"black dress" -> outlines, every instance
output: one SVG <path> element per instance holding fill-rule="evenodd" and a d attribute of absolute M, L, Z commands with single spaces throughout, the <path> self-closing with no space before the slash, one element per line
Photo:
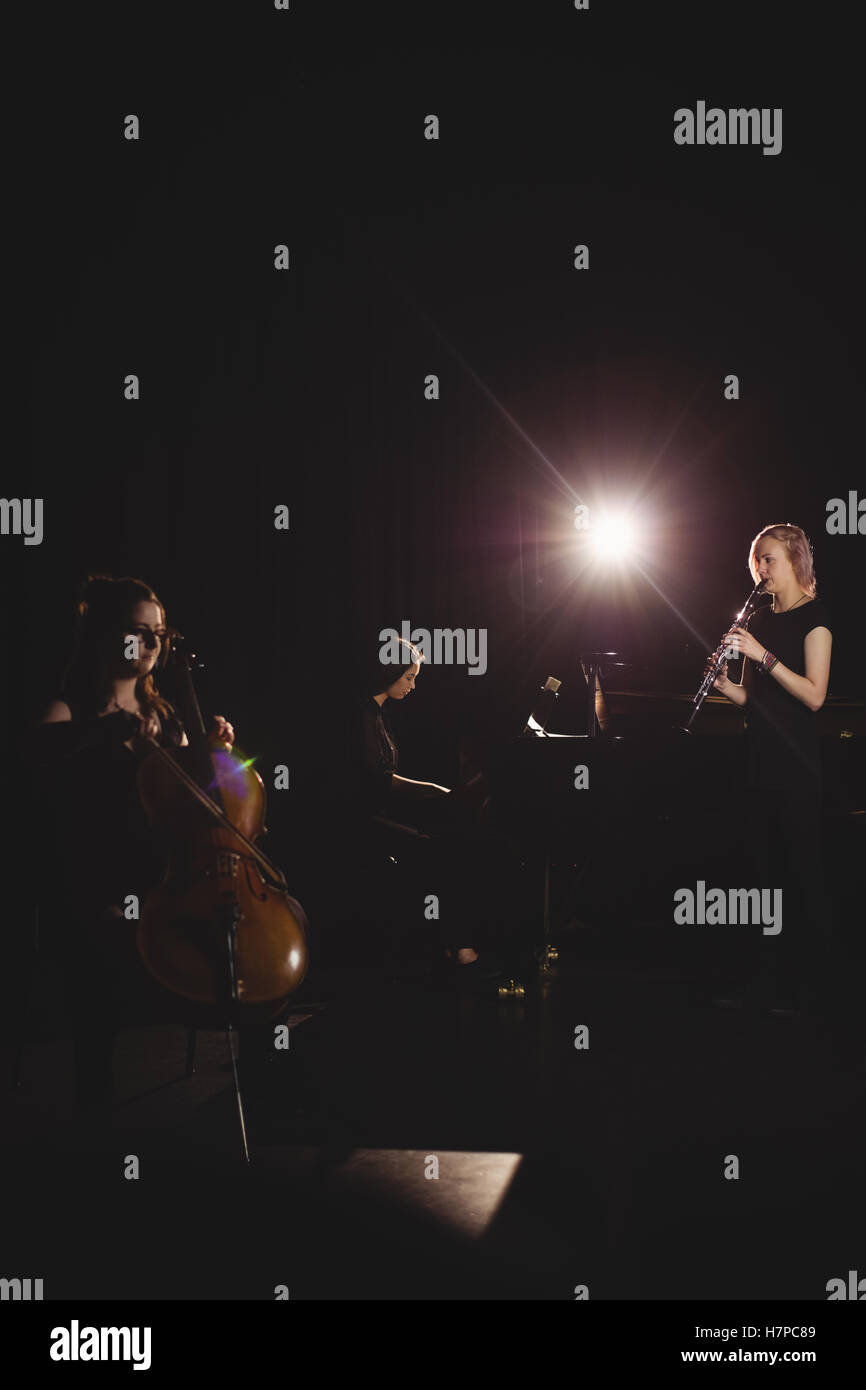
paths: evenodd
<path fill-rule="evenodd" d="M 124 742 L 139 730 L 136 718 L 123 710 L 100 718 L 70 702 L 72 720 L 38 726 L 35 732 L 35 786 L 37 821 L 41 825 L 44 860 L 51 867 L 38 886 L 41 952 L 61 971 L 64 1004 L 74 1037 L 79 1100 L 104 1100 L 110 1092 L 110 1060 L 115 1030 L 138 1011 L 145 1015 L 166 998 L 144 970 L 135 944 L 136 924 L 129 898 L 142 899 L 161 876 L 165 862 L 140 802 L 137 786 L 139 761 Z M 173 714 L 160 722 L 159 743 L 164 747 L 180 746 L 184 730 Z"/>
<path fill-rule="evenodd" d="M 757 669 L 760 663 L 752 663 L 748 699 L 744 712 L 748 743 L 748 780 L 751 787 L 792 793 L 801 801 L 821 800 L 821 775 L 818 733 L 815 713 L 784 689 L 774 676 Z M 804 643 L 809 631 L 822 626 L 832 632 L 832 621 L 824 602 L 813 600 L 783 613 L 774 613 L 770 607 L 759 610 L 750 622 L 749 630 L 759 643 L 773 653 L 784 666 L 801 676 L 805 676 Z"/>
<path fill-rule="evenodd" d="M 497 835 L 466 823 L 446 796 L 419 797 L 393 788 L 392 775 L 399 770 L 399 752 L 386 713 L 372 696 L 357 706 L 351 726 L 351 746 L 347 755 L 350 820 L 345 841 L 363 861 L 394 857 L 402 873 L 407 916 L 416 911 L 420 921 L 428 894 L 438 898 L 439 945 L 450 948 L 483 946 L 488 938 L 495 938 L 498 946 L 518 939 L 525 915 L 524 884 L 516 882 L 514 849 Z"/>
<path fill-rule="evenodd" d="M 124 744 L 138 729 L 137 719 L 124 711 L 104 716 L 88 716 L 73 702 L 72 721 L 39 726 L 38 733 L 39 792 L 57 874 L 45 904 L 52 910 L 100 913 L 110 905 L 122 903 L 128 894 L 144 895 L 161 874 L 162 862 L 136 788 L 140 760 Z M 161 722 L 157 740 L 163 748 L 181 746 L 185 730 L 173 713 Z"/>
<path fill-rule="evenodd" d="M 344 809 L 348 819 L 347 841 L 362 864 L 386 855 L 399 856 L 402 862 L 429 861 L 435 855 L 428 830 L 437 823 L 437 816 L 430 811 L 430 803 L 394 791 L 392 775 L 398 772 L 399 754 L 391 727 L 384 710 L 374 698 L 370 697 L 360 703 L 354 712 L 350 733 L 350 742 L 345 765 L 350 770 L 345 785 Z"/>
<path fill-rule="evenodd" d="M 399 755 L 390 726 L 378 702 L 371 697 L 361 703 L 356 715 L 356 737 L 352 762 L 354 778 L 352 790 L 358 807 L 372 815 L 382 814 L 393 809 L 392 775 L 398 771 Z"/>
<path fill-rule="evenodd" d="M 745 817 L 754 887 L 782 890 L 782 930 L 775 936 L 761 934 L 761 964 L 774 993 L 796 1000 L 807 983 L 820 977 L 827 961 L 829 927 L 824 899 L 821 842 L 821 766 L 817 714 L 786 691 L 772 673 L 764 673 L 752 662 L 744 715 L 748 751 Z M 750 633 L 791 671 L 805 676 L 804 641 L 809 632 L 820 626 L 832 631 L 832 620 L 825 605 L 817 599 L 780 613 L 761 608 L 749 624 Z"/>

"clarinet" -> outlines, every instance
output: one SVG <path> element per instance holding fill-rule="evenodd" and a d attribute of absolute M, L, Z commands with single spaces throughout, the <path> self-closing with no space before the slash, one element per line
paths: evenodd
<path fill-rule="evenodd" d="M 742 609 L 732 621 L 713 655 L 712 662 L 693 701 L 694 706 L 686 726 L 688 731 L 696 717 L 728 657 L 728 649 L 723 645 L 724 637 L 731 626 L 747 626 L 756 606 L 757 600 L 764 592 L 764 580 L 754 588 Z"/>

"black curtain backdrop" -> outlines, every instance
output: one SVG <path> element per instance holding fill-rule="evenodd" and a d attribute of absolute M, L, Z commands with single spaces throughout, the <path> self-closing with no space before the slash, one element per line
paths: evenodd
<path fill-rule="evenodd" d="M 862 461 L 860 85 L 848 81 L 846 34 L 827 28 L 815 43 L 785 8 L 593 6 L 583 15 L 564 5 L 417 14 L 323 6 L 137 15 L 54 17 L 14 48 L 22 73 L 8 185 L 20 241 L 14 268 L 24 298 L 13 341 L 28 378 L 12 415 L 25 415 L 29 445 L 6 460 L 3 495 L 44 497 L 45 537 L 37 548 L 3 536 L 7 724 L 18 735 L 40 700 L 54 691 L 68 646 L 76 583 L 90 571 L 138 575 L 151 583 L 202 656 L 201 704 L 228 716 L 268 782 L 275 763 L 291 767 L 292 792 L 271 794 L 271 823 L 282 854 L 330 750 L 361 658 L 385 626 L 487 630 L 487 674 L 442 666 L 424 670 L 415 698 L 394 712 L 407 773 L 453 781 L 460 732 L 511 737 L 546 675 L 562 678 L 565 726 L 583 727 L 579 652 L 598 647 L 626 652 L 652 688 L 692 691 L 709 648 L 753 586 L 745 564 L 752 535 L 768 522 L 795 520 L 813 537 L 820 588 L 838 617 L 831 691 L 863 697 L 862 609 L 865 537 L 826 535 L 826 500 L 866 486 Z M 646 576 L 580 577 L 573 509 L 604 497 L 631 502 L 651 555 Z M 783 153 L 769 158 L 758 148 L 678 148 L 672 138 L 674 109 L 697 102 L 784 108 Z M 128 112 L 140 115 L 141 141 L 122 139 Z M 140 376 L 141 400 L 123 400 L 123 377 Z M 426 114 L 439 114 L 440 141 L 422 138 Z M 276 244 L 290 246 L 290 270 L 273 269 Z M 572 268 L 576 244 L 589 245 L 590 270 Z M 726 374 L 739 375 L 741 399 L 723 399 Z M 290 507 L 290 531 L 273 529 L 276 505 Z M 439 376 L 439 400 L 424 399 L 427 374 Z"/>

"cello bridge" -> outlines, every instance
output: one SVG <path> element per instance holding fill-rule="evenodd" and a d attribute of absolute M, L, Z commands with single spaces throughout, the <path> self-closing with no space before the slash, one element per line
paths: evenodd
<path fill-rule="evenodd" d="M 236 879 L 238 874 L 238 865 L 241 857 L 240 854 L 227 850 L 217 850 L 217 876 L 220 878 L 229 878 Z"/>

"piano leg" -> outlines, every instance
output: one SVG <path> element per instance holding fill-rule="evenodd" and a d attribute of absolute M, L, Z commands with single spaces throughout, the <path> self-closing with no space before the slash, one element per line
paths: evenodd
<path fill-rule="evenodd" d="M 544 866 L 543 926 L 543 935 L 542 944 L 538 958 L 540 971 L 549 971 L 558 959 L 558 948 L 550 942 L 550 878 L 551 858 L 549 850 L 545 855 Z"/>

